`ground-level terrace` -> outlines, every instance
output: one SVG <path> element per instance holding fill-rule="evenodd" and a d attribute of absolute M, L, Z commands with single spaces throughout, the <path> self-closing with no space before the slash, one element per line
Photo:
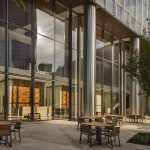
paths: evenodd
<path fill-rule="evenodd" d="M 102 146 L 96 145 L 89 147 L 88 144 L 84 143 L 85 144 L 79 144 L 79 141 L 80 131 L 77 131 L 77 122 L 73 121 L 59 120 L 55 120 L 51 121 L 31 122 L 23 122 L 21 130 L 22 142 L 18 142 L 14 141 L 13 144 L 12 148 L 6 146 L 2 144 L 0 144 L 0 150 L 10 150 L 8 149 L 15 150 L 26 150 L 24 149 L 33 150 L 55 150 L 53 149 L 62 150 L 72 150 L 89 149 L 96 150 L 100 149 L 105 150 L 110 149 L 107 144 L 103 141 L 103 142 Z M 119 147 L 117 143 L 114 142 L 114 148 L 112 149 L 123 150 L 135 150 L 133 149 L 140 150 L 147 150 L 150 148 L 147 146 L 127 143 L 127 139 L 128 140 L 139 131 L 150 131 L 150 125 L 148 122 L 145 124 L 136 124 L 130 123 L 124 124 L 121 128 L 120 136 L 121 142 L 121 146 Z"/>

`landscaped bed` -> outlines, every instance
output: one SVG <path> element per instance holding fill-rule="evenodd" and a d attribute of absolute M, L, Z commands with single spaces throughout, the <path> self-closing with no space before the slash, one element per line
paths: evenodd
<path fill-rule="evenodd" d="M 150 133 L 142 133 L 140 132 L 138 133 L 132 137 L 132 138 L 127 141 L 128 143 L 132 143 L 144 145 L 150 146 Z"/>

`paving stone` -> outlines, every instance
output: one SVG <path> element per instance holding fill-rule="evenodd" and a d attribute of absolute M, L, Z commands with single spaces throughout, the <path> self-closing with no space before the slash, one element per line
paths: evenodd
<path fill-rule="evenodd" d="M 77 122 L 73 121 L 59 120 L 53 120 L 55 121 L 27 122 L 23 123 L 21 130 L 22 142 L 18 142 L 14 141 L 12 146 L 14 147 L 10 148 L 2 144 L 0 144 L 0 150 L 110 150 L 110 149 L 107 144 L 103 141 L 103 146 L 95 145 L 93 147 L 89 147 L 86 143 L 82 144 L 79 144 L 79 139 L 80 133 L 77 129 Z M 117 142 L 115 143 L 114 141 L 114 146 L 113 150 L 149 150 L 150 146 L 146 146 L 135 144 L 127 143 L 127 140 L 131 138 L 133 136 L 138 132 L 150 132 L 150 124 L 130 124 L 128 123 L 121 126 L 120 138 L 121 140 L 121 146 L 119 147 Z"/>

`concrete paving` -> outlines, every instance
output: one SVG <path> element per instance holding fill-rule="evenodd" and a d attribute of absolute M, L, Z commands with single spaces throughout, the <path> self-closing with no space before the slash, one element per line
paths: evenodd
<path fill-rule="evenodd" d="M 13 147 L 8 147 L 2 144 L 0 144 L 0 150 L 101 150 L 111 150 L 104 140 L 102 146 L 98 145 L 94 145 L 93 147 L 89 147 L 86 143 L 82 144 L 79 144 L 79 137 L 80 133 L 77 129 L 77 122 L 61 120 L 53 120 L 55 121 L 32 122 L 34 123 L 28 122 L 23 122 L 22 129 L 21 127 L 22 142 L 13 141 Z M 138 132 L 140 131 L 145 132 L 150 132 L 150 124 L 134 124 L 130 123 L 132 124 L 126 124 L 121 127 L 121 131 L 120 135 L 121 141 L 121 146 L 119 147 L 117 142 L 114 142 L 114 150 L 150 150 L 150 146 L 146 146 L 135 144 L 127 143 L 128 138 L 129 139 Z"/>

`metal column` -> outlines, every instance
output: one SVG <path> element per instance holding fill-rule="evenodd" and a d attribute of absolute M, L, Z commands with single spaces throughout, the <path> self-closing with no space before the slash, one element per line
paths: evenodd
<path fill-rule="evenodd" d="M 9 28 L 8 27 L 8 0 L 6 0 L 5 3 L 5 9 L 6 7 L 5 16 L 7 21 L 5 25 L 5 42 L 6 40 L 5 45 L 5 89 L 4 104 L 4 116 L 5 120 L 8 120 L 8 93 L 9 95 L 8 90 L 8 70 L 9 62 L 8 64 L 9 54 L 9 47 L 8 42 L 9 44 L 8 40 L 9 42 L 8 32 Z"/>
<path fill-rule="evenodd" d="M 140 102 L 139 101 L 139 97 L 138 92 L 139 94 L 139 88 L 138 84 L 134 82 L 133 85 L 134 83 L 135 91 L 135 95 L 134 93 L 135 97 L 133 97 L 133 102 L 132 100 L 133 104 L 132 107 L 134 111 L 133 113 L 139 114 L 139 106 Z M 133 47 L 134 52 L 135 52 L 139 53 L 140 43 L 139 38 L 135 38 L 134 40 Z"/>
<path fill-rule="evenodd" d="M 69 73 L 69 115 L 68 119 L 71 120 L 72 118 L 72 7 L 70 2 L 69 4 L 69 31 L 68 35 L 69 41 L 68 40 L 69 48 L 69 58 L 68 62 L 69 60 L 69 66 L 68 64 L 69 69 L 68 67 Z"/>
<path fill-rule="evenodd" d="M 35 114 L 34 109 L 34 101 L 35 95 L 34 97 L 35 89 L 34 91 L 35 83 L 35 36 L 33 32 L 32 33 L 32 40 L 31 38 L 32 42 L 31 40 L 32 44 L 32 59 L 31 63 L 32 61 L 31 68 L 31 86 L 30 93 L 31 91 L 30 96 L 31 113 L 31 121 L 34 121 L 34 112 Z M 34 1 L 32 0 L 32 14 L 31 23 L 31 27 L 32 31 L 35 31 L 35 25 L 34 21 L 35 15 L 35 10 Z"/>
<path fill-rule="evenodd" d="M 94 112 L 95 98 L 95 69 L 96 65 L 95 61 L 96 57 L 95 43 L 96 39 L 96 9 L 95 5 L 91 2 L 85 4 L 85 25 L 86 23 L 85 30 L 84 53 L 85 60 L 84 64 L 85 70 L 84 74 L 85 72 L 84 78 L 85 76 L 84 87 L 84 94 L 85 110 L 85 114 L 87 115 L 94 116 Z"/>

